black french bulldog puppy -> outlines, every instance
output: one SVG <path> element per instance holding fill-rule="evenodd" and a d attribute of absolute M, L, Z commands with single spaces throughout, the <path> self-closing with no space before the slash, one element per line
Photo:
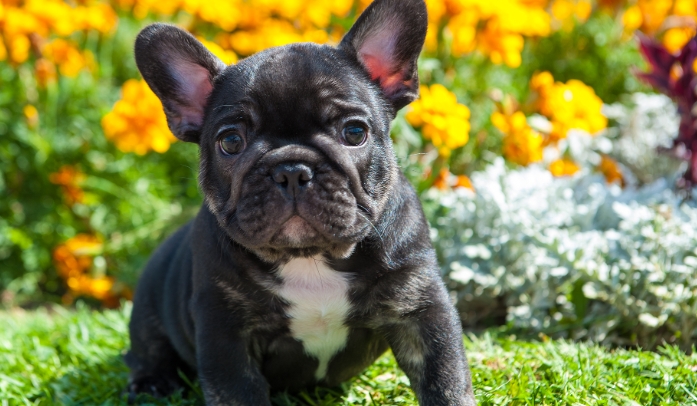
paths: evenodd
<path fill-rule="evenodd" d="M 180 139 L 200 145 L 200 182 L 206 200 L 197 217 L 170 237 L 152 256 L 137 287 L 130 329 L 132 346 L 125 359 L 132 372 L 128 389 L 132 397 L 141 391 L 165 397 L 182 384 L 177 370 L 199 378 L 207 405 L 270 405 L 270 391 L 300 389 L 317 385 L 334 386 L 357 375 L 390 346 L 422 405 L 475 405 L 459 319 L 441 278 L 427 224 L 416 194 L 399 170 L 391 144 L 390 123 L 398 111 L 418 96 L 417 59 L 426 36 L 427 16 L 423 0 L 375 0 L 337 47 L 303 43 L 268 49 L 227 67 L 189 34 L 171 25 L 155 24 L 143 29 L 135 43 L 136 62 L 145 80 L 162 101 L 171 131 Z"/>

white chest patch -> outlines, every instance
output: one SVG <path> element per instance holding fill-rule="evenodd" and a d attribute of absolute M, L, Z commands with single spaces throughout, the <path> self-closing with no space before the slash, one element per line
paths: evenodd
<path fill-rule="evenodd" d="M 333 270 L 324 262 L 323 258 L 295 258 L 279 268 L 279 275 L 283 278 L 283 283 L 276 293 L 290 304 L 287 313 L 290 318 L 290 329 L 293 337 L 302 342 L 306 353 L 318 359 L 319 365 L 315 373 L 316 379 L 320 380 L 326 376 L 327 367 L 332 357 L 346 345 L 349 329 L 343 324 L 350 309 L 348 294 L 349 285 L 346 274 Z"/>

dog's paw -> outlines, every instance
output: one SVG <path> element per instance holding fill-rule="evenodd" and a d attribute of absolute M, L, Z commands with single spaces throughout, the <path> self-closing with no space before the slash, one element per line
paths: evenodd
<path fill-rule="evenodd" d="M 139 395 L 144 394 L 158 398 L 163 398 L 169 396 L 181 387 L 178 383 L 171 380 L 153 377 L 143 377 L 141 378 L 135 379 L 130 382 L 127 388 L 129 405 L 130 404 L 134 403 Z"/>

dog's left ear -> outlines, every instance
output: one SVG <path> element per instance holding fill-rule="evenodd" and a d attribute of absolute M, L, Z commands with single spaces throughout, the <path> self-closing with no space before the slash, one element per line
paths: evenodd
<path fill-rule="evenodd" d="M 349 54 L 354 55 L 373 81 L 378 83 L 386 97 L 397 111 L 418 97 L 419 89 L 417 66 L 417 60 L 424 43 L 427 29 L 427 10 L 423 0 L 375 0 L 362 14 L 340 43 L 339 48 Z"/>
<path fill-rule="evenodd" d="M 215 56 L 202 44 L 189 33 L 172 25 L 156 23 L 144 28 L 139 34 L 135 43 L 135 56 L 137 66 L 146 82 L 162 102 L 170 130 L 178 138 L 185 141 L 198 143 L 208 97 L 212 91 L 214 78 L 227 66 Z"/>

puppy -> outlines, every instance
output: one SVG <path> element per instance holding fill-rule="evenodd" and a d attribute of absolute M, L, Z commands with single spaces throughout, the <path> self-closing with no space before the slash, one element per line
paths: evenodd
<path fill-rule="evenodd" d="M 142 30 L 135 43 L 135 57 L 142 76 L 162 102 L 170 129 L 180 139 L 200 146 L 200 183 L 206 199 L 197 217 L 170 237 L 152 256 L 137 287 L 130 326 L 131 348 L 125 357 L 131 372 L 128 390 L 132 396 L 144 392 L 164 397 L 182 385 L 178 371 L 199 378 L 207 405 L 270 405 L 270 391 L 296 390 L 317 385 L 334 386 L 360 373 L 390 346 L 422 405 L 475 405 L 470 375 L 463 348 L 461 324 L 440 275 L 427 224 L 417 195 L 399 170 L 391 144 L 390 123 L 397 111 L 418 97 L 417 59 L 426 36 L 427 16 L 423 0 L 377 0 L 369 6 L 337 47 L 303 43 L 268 49 L 227 67 L 192 36 L 172 25 L 154 24 Z"/>

